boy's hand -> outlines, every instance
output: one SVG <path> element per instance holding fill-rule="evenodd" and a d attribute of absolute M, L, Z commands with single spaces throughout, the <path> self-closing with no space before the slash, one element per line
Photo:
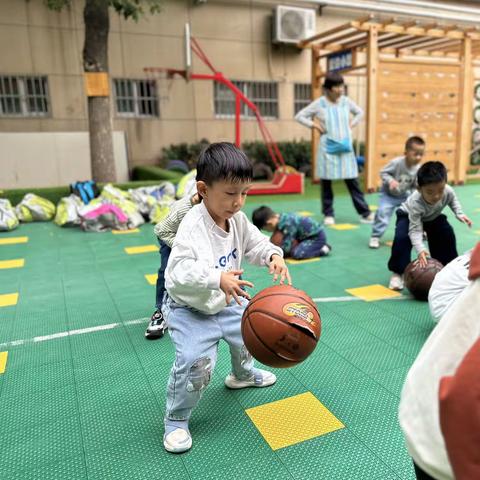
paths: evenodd
<path fill-rule="evenodd" d="M 399 186 L 399 182 L 394 179 L 392 179 L 391 181 L 390 179 L 389 186 L 390 190 L 397 190 Z"/>
<path fill-rule="evenodd" d="M 423 251 L 418 254 L 418 261 L 421 267 L 425 267 L 428 265 L 427 260 L 427 258 L 429 254 L 427 251 Z"/>
<path fill-rule="evenodd" d="M 289 285 L 291 285 L 291 278 L 287 267 L 284 260 L 281 256 L 277 254 L 273 254 L 269 266 L 269 274 L 274 274 L 273 283 L 277 281 L 279 274 L 280 276 L 280 284 L 284 283 L 285 279 L 287 279 Z"/>
<path fill-rule="evenodd" d="M 243 273 L 243 270 L 232 270 L 228 272 L 221 272 L 220 285 L 221 290 L 225 293 L 226 299 L 226 304 L 229 305 L 233 297 L 238 304 L 242 305 L 240 297 L 244 297 L 250 299 L 250 295 L 240 287 L 244 285 L 250 287 L 254 286 L 250 281 L 241 280 L 236 277 Z"/>
<path fill-rule="evenodd" d="M 465 215 L 461 215 L 457 217 L 461 222 L 467 224 L 469 228 L 470 227 L 471 227 L 473 222 Z"/>

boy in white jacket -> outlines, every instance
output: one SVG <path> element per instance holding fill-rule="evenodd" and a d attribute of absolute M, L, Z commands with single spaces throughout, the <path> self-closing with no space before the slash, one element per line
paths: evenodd
<path fill-rule="evenodd" d="M 241 334 L 241 320 L 243 312 L 250 297 L 243 287 L 253 287 L 252 283 L 238 278 L 242 274 L 241 263 L 244 257 L 252 264 L 268 266 L 274 280 L 291 282 L 281 249 L 273 245 L 247 218 L 241 211 L 253 178 L 252 164 L 243 152 L 230 143 L 211 144 L 200 156 L 197 167 L 197 190 L 203 201 L 191 209 L 184 217 L 177 232 L 166 270 L 166 287 L 168 296 L 163 308 L 170 335 L 176 349 L 176 357 L 168 381 L 165 420 L 164 448 L 169 452 L 180 453 L 191 449 L 192 441 L 188 426 L 190 415 L 200 399 L 210 380 L 215 364 L 219 340 L 224 339 L 230 346 L 232 372 L 225 379 L 226 386 L 235 389 L 249 387 L 266 387 L 276 382 L 275 374 L 253 367 L 253 358 L 245 348 Z"/>

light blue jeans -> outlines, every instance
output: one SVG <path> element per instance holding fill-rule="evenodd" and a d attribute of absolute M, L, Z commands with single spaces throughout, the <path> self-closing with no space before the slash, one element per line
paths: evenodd
<path fill-rule="evenodd" d="M 406 200 L 407 196 L 395 197 L 387 194 L 386 192 L 382 191 L 379 198 L 379 205 L 375 215 L 374 222 L 372 228 L 372 237 L 381 238 L 388 227 L 391 217 L 398 207 Z"/>
<path fill-rule="evenodd" d="M 244 299 L 242 307 L 234 302 L 215 315 L 207 315 L 195 310 L 179 305 L 167 296 L 162 309 L 168 327 L 168 331 L 176 350 L 175 361 L 171 370 L 167 388 L 167 395 L 165 419 L 165 425 L 187 423 L 193 410 L 202 396 L 210 381 L 216 362 L 219 341 L 223 339 L 229 344 L 231 357 L 232 372 L 240 380 L 251 378 L 254 373 L 253 358 L 244 345 L 241 333 L 241 319 L 248 302 Z"/>

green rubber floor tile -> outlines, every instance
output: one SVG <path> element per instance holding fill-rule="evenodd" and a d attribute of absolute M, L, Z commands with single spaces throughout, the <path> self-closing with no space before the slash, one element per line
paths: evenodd
<path fill-rule="evenodd" d="M 409 335 L 396 338 L 388 339 L 387 342 L 410 357 L 414 359 L 417 357 L 420 351 L 431 333 L 431 330 L 423 330 L 418 333 L 413 335 Z"/>
<path fill-rule="evenodd" d="M 57 462 L 49 463 L 40 463 L 24 470 L 15 470 L 9 473 L 5 480 L 56 480 L 65 478 L 70 480 L 87 480 L 87 472 L 83 455 L 77 455 Z"/>
<path fill-rule="evenodd" d="M 421 329 L 432 329 L 435 325 L 432 320 L 429 311 L 427 302 L 422 302 L 414 300 L 401 301 L 383 302 L 379 305 L 381 309 L 388 311 L 399 317 L 400 317 L 414 324 Z"/>
<path fill-rule="evenodd" d="M 204 472 L 197 472 L 190 478 L 195 478 L 195 480 L 223 480 L 231 478 L 237 480 L 292 480 L 295 478 L 288 470 L 287 466 L 282 464 L 274 453 L 257 456 L 252 455 L 238 464 L 219 466 L 216 465 L 215 458 Z"/>
<path fill-rule="evenodd" d="M 340 352 L 344 358 L 366 374 L 371 374 L 378 373 L 398 367 L 412 364 L 412 359 L 408 355 L 382 341 L 379 341 L 365 346 L 361 346 Z"/>
<path fill-rule="evenodd" d="M 96 355 L 103 353 L 107 351 L 114 352 L 122 352 L 126 355 L 133 353 L 133 347 L 123 327 L 119 326 L 108 330 L 97 331 L 90 333 L 70 336 L 72 355 L 74 357 Z"/>
<path fill-rule="evenodd" d="M 386 477 L 392 474 L 392 470 L 383 462 L 381 458 L 365 446 L 361 444 L 347 428 L 277 451 L 277 455 L 295 479 L 342 480 L 359 480 Z"/>
<path fill-rule="evenodd" d="M 70 417 L 77 410 L 76 393 L 74 385 L 66 385 L 52 390 L 32 392 L 24 395 L 10 396 L 1 396 L 0 423 L 3 432 L 10 431 L 17 429 L 24 429 L 30 426 L 53 422 L 62 418 Z"/>
<path fill-rule="evenodd" d="M 357 323 L 359 325 L 368 332 L 376 337 L 386 341 L 400 337 L 403 337 L 412 334 L 412 336 L 421 334 L 422 328 L 400 317 L 397 317 L 391 314 L 385 314 L 383 318 L 376 318 L 364 320 Z"/>
<path fill-rule="evenodd" d="M 139 438 L 134 441 L 126 442 L 120 445 L 111 446 L 95 451 L 87 451 L 85 457 L 89 478 L 97 480 L 156 480 L 174 479 L 183 480 L 191 480 L 183 463 L 183 456 L 170 454 L 163 450 L 163 433 L 156 438 Z"/>
<path fill-rule="evenodd" d="M 163 433 L 163 411 L 160 410 L 155 402 L 143 399 L 143 403 L 138 401 L 116 404 L 108 408 L 96 409 L 81 412 L 81 421 L 84 444 L 84 451 L 93 452 L 113 446 L 120 448 L 126 443 L 147 438 L 158 438 L 160 444 Z"/>
<path fill-rule="evenodd" d="M 350 427 L 350 431 L 366 446 L 375 453 L 401 478 L 405 471 L 411 467 L 411 459 L 406 449 L 404 438 L 398 423 L 397 413 L 375 418 L 374 421 L 370 420 Z"/>
<path fill-rule="evenodd" d="M 35 342 L 37 343 L 28 342 L 23 345 L 11 347 L 11 351 L 9 354 L 9 369 L 22 368 L 33 366 L 36 367 L 48 364 L 69 361 L 71 357 L 69 338 L 59 338 L 49 341 Z M 18 338 L 14 340 L 23 340 Z"/>
<path fill-rule="evenodd" d="M 118 373 L 118 371 L 113 370 L 110 377 L 92 377 L 90 382 L 77 383 L 78 398 L 79 408 L 81 412 L 86 412 L 98 409 L 106 409 L 137 400 L 146 403 L 149 397 L 154 402 L 153 393 L 148 384 L 141 370 Z M 155 404 L 153 408 L 155 411 Z"/>
<path fill-rule="evenodd" d="M 398 410 L 399 399 L 379 384 L 369 377 L 361 377 L 355 379 L 348 383 L 329 389 L 318 386 L 312 391 L 319 400 L 341 421 L 348 427 L 363 422 L 367 418 L 373 418 L 390 414 Z"/>
<path fill-rule="evenodd" d="M 82 441 L 79 422 L 75 411 L 72 415 L 54 422 L 44 423 L 40 425 L 30 425 L 23 429 L 16 429 L 1 433 L 0 440 L 0 447 L 2 454 L 2 460 L 0 464 L 0 478 L 8 478 L 9 472 L 36 468 L 42 465 L 60 462 L 67 458 L 77 456 L 82 450 Z"/>
<path fill-rule="evenodd" d="M 40 392 L 52 390 L 74 383 L 72 363 L 68 360 L 63 362 L 49 363 L 42 365 L 26 365 L 22 368 L 9 369 L 8 365 L 5 375 L 2 397 L 14 397 L 26 395 L 32 392 Z M 12 356 L 19 353 L 15 352 Z"/>
<path fill-rule="evenodd" d="M 372 375 L 371 378 L 381 385 L 387 390 L 391 393 L 399 397 L 405 381 L 407 374 L 411 367 L 407 365 L 399 368 Z"/>
<path fill-rule="evenodd" d="M 315 350 L 308 360 L 290 369 L 292 375 L 300 381 L 306 388 L 306 390 L 311 390 L 315 388 L 329 388 L 348 383 L 357 378 L 365 377 L 365 373 L 343 358 L 342 356 L 320 341 Z"/>

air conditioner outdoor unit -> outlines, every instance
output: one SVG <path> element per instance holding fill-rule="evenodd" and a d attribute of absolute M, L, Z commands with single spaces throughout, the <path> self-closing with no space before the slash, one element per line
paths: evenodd
<path fill-rule="evenodd" d="M 273 43 L 282 43 L 295 44 L 304 39 L 314 35 L 316 32 L 315 26 L 316 14 L 315 10 L 311 9 L 299 8 L 279 5 L 274 9 L 273 28 Z"/>

